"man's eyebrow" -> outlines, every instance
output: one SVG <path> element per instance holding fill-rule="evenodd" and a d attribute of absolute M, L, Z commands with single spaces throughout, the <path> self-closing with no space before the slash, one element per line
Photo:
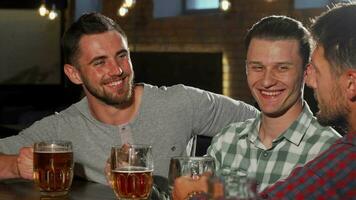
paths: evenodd
<path fill-rule="evenodd" d="M 248 64 L 258 64 L 262 65 L 262 63 L 258 61 L 250 61 L 246 60 L 245 63 Z"/>
<path fill-rule="evenodd" d="M 283 62 L 276 62 L 275 65 L 293 65 L 293 63 L 287 61 L 285 62 L 281 61 Z M 256 64 L 263 65 L 261 62 L 257 61 L 246 61 L 246 64 Z"/>
<path fill-rule="evenodd" d="M 116 54 L 117 55 L 119 55 L 123 53 L 128 53 L 129 52 L 128 49 L 123 49 L 119 50 Z"/>

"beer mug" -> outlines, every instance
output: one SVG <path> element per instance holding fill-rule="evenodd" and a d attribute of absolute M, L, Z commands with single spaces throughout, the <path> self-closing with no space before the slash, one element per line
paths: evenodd
<path fill-rule="evenodd" d="M 215 163 L 214 158 L 208 156 L 198 157 L 194 157 L 178 156 L 176 157 L 172 157 L 170 161 L 169 171 L 168 178 L 170 194 L 172 192 L 174 184 L 175 179 L 181 176 L 188 176 L 193 178 L 197 178 L 201 175 L 206 172 L 211 172 L 209 173 L 213 174 L 215 170 Z"/>
<path fill-rule="evenodd" d="M 148 199 L 151 193 L 153 185 L 153 163 L 152 150 L 151 146 L 147 145 L 129 145 L 131 146 L 116 147 L 112 147 L 111 154 L 111 172 L 112 186 L 116 195 L 118 199 L 122 200 L 141 199 Z"/>
<path fill-rule="evenodd" d="M 232 169 L 228 169 L 224 168 L 226 169 L 221 169 L 217 172 L 216 172 L 215 176 L 211 176 L 208 181 L 208 196 L 213 200 L 222 200 L 220 199 L 229 200 L 251 200 L 258 199 L 257 190 L 257 183 L 254 178 L 249 178 L 246 174 L 242 173 L 238 170 Z"/>
<path fill-rule="evenodd" d="M 46 141 L 36 142 L 34 145 L 33 169 L 34 173 L 34 181 L 36 185 L 39 189 L 42 196 L 51 196 L 51 197 L 67 195 L 72 183 L 73 175 L 73 168 L 74 164 L 73 159 L 73 154 L 72 143 L 69 141 L 65 141 L 56 140 L 52 141 Z"/>

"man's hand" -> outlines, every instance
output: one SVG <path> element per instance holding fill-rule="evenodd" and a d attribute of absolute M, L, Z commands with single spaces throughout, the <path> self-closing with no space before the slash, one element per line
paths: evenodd
<path fill-rule="evenodd" d="M 173 196 L 173 200 L 183 200 L 187 198 L 189 194 L 190 194 L 194 192 L 208 192 L 208 179 L 210 175 L 210 172 L 209 174 L 205 174 L 198 177 L 194 177 L 194 178 L 186 176 L 182 176 L 175 179 L 174 184 L 172 195 Z"/>
<path fill-rule="evenodd" d="M 20 149 L 19 154 L 17 158 L 17 167 L 19 175 L 21 178 L 33 180 L 33 148 L 31 147 L 24 147 Z"/>
<path fill-rule="evenodd" d="M 108 184 L 112 189 L 113 187 L 113 179 L 111 171 L 110 157 L 109 160 L 108 158 L 105 166 L 104 171 L 104 173 Z"/>

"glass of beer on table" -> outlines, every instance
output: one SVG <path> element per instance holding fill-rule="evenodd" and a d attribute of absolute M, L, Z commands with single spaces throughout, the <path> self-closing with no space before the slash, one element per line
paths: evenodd
<path fill-rule="evenodd" d="M 34 145 L 34 156 L 33 160 L 34 182 L 41 192 L 41 196 L 48 196 L 52 197 L 61 196 L 67 195 L 72 183 L 73 175 L 73 168 L 74 164 L 73 159 L 73 152 L 72 143 L 69 141 L 54 140 L 52 141 L 46 141 L 36 142 Z"/>
<path fill-rule="evenodd" d="M 123 200 L 127 200 L 140 199 L 138 200 L 148 199 L 151 193 L 153 184 L 153 166 L 152 147 L 148 145 L 132 144 L 134 145 L 130 145 L 119 147 L 112 147 L 111 154 L 111 172 L 112 186 L 116 195 L 118 199 Z"/>

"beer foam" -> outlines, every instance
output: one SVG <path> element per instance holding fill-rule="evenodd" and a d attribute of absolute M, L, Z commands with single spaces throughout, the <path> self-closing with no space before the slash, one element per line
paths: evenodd
<path fill-rule="evenodd" d="M 127 167 L 123 167 L 116 169 L 112 170 L 112 172 L 128 173 L 138 173 L 153 172 L 153 170 L 145 167 L 131 166 Z"/>
<path fill-rule="evenodd" d="M 51 149 L 47 149 L 45 150 L 38 150 L 33 152 L 38 153 L 72 153 L 72 151 L 67 150 L 63 150 Z"/>

